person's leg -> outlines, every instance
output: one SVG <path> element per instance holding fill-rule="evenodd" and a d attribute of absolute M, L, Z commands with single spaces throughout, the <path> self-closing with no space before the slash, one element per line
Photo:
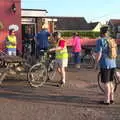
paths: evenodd
<path fill-rule="evenodd" d="M 16 51 L 14 51 L 13 50 L 12 55 L 16 56 Z"/>
<path fill-rule="evenodd" d="M 115 68 L 113 68 L 112 70 L 111 68 L 110 75 L 110 101 L 114 101 L 114 87 L 113 83 L 115 71 Z"/>
<path fill-rule="evenodd" d="M 110 103 L 110 91 L 111 93 L 110 86 L 110 82 L 106 82 L 108 83 L 105 83 L 105 103 Z"/>
<path fill-rule="evenodd" d="M 58 70 L 61 76 L 61 81 L 59 81 L 60 85 L 61 85 L 65 84 L 66 78 L 65 66 L 66 68 L 68 64 L 68 59 L 61 59 L 63 60 L 58 60 L 59 62 L 58 61 L 59 65 L 59 69 Z"/>
<path fill-rule="evenodd" d="M 110 101 L 114 101 L 114 87 L 113 82 L 110 82 Z"/>
<path fill-rule="evenodd" d="M 12 55 L 12 51 L 9 51 L 8 49 L 7 54 L 11 56 Z"/>
<path fill-rule="evenodd" d="M 75 52 L 71 53 L 73 54 L 73 60 L 75 66 L 76 64 L 76 56 Z"/>
<path fill-rule="evenodd" d="M 101 69 L 101 82 L 103 82 L 105 87 L 105 94 L 104 98 L 105 96 L 104 101 L 106 103 L 110 103 L 110 80 L 109 82 L 110 76 L 110 70 L 108 69 Z"/>
<path fill-rule="evenodd" d="M 74 63 L 76 68 L 80 68 L 80 63 L 79 52 L 75 52 L 73 53 L 74 55 Z"/>
<path fill-rule="evenodd" d="M 80 53 L 78 52 L 76 52 L 76 67 L 79 68 L 80 68 Z"/>
<path fill-rule="evenodd" d="M 66 79 L 65 71 L 65 67 L 62 67 L 61 69 L 62 81 L 64 85 L 65 83 L 65 77 Z"/>

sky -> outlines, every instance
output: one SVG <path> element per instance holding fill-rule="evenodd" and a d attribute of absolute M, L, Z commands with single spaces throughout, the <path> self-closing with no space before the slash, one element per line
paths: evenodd
<path fill-rule="evenodd" d="M 98 21 L 100 22 L 105 21 L 109 21 L 109 19 L 120 19 L 120 0 L 21 0 L 21 4 L 22 8 L 27 9 L 44 9 L 48 11 L 47 16 L 65 16 L 80 17 L 84 17 L 87 21 L 88 22 L 93 22 Z"/>

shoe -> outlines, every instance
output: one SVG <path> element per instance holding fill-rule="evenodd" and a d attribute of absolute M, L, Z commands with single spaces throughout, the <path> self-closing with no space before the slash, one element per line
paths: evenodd
<path fill-rule="evenodd" d="M 112 100 L 110 100 L 110 104 L 113 104 L 115 102 Z"/>
<path fill-rule="evenodd" d="M 110 103 L 108 102 L 100 101 L 99 103 L 103 105 L 110 105 Z"/>
<path fill-rule="evenodd" d="M 60 87 L 62 87 L 66 84 L 61 80 L 59 81 L 57 86 Z"/>

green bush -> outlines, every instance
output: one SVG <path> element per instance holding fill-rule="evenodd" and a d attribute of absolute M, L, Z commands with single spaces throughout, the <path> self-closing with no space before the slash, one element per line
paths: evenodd
<path fill-rule="evenodd" d="M 99 37 L 99 32 L 94 32 L 88 31 L 90 32 L 86 31 L 87 32 L 83 31 L 79 31 L 81 32 L 78 32 L 80 36 L 81 37 L 85 37 L 94 38 Z M 61 32 L 62 36 L 67 37 L 71 37 L 73 32 Z"/>

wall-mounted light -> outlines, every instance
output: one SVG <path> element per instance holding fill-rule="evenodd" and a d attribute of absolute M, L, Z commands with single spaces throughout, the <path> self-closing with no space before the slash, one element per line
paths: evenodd
<path fill-rule="evenodd" d="M 11 10 L 14 14 L 16 11 L 16 6 L 14 2 L 11 7 Z"/>

